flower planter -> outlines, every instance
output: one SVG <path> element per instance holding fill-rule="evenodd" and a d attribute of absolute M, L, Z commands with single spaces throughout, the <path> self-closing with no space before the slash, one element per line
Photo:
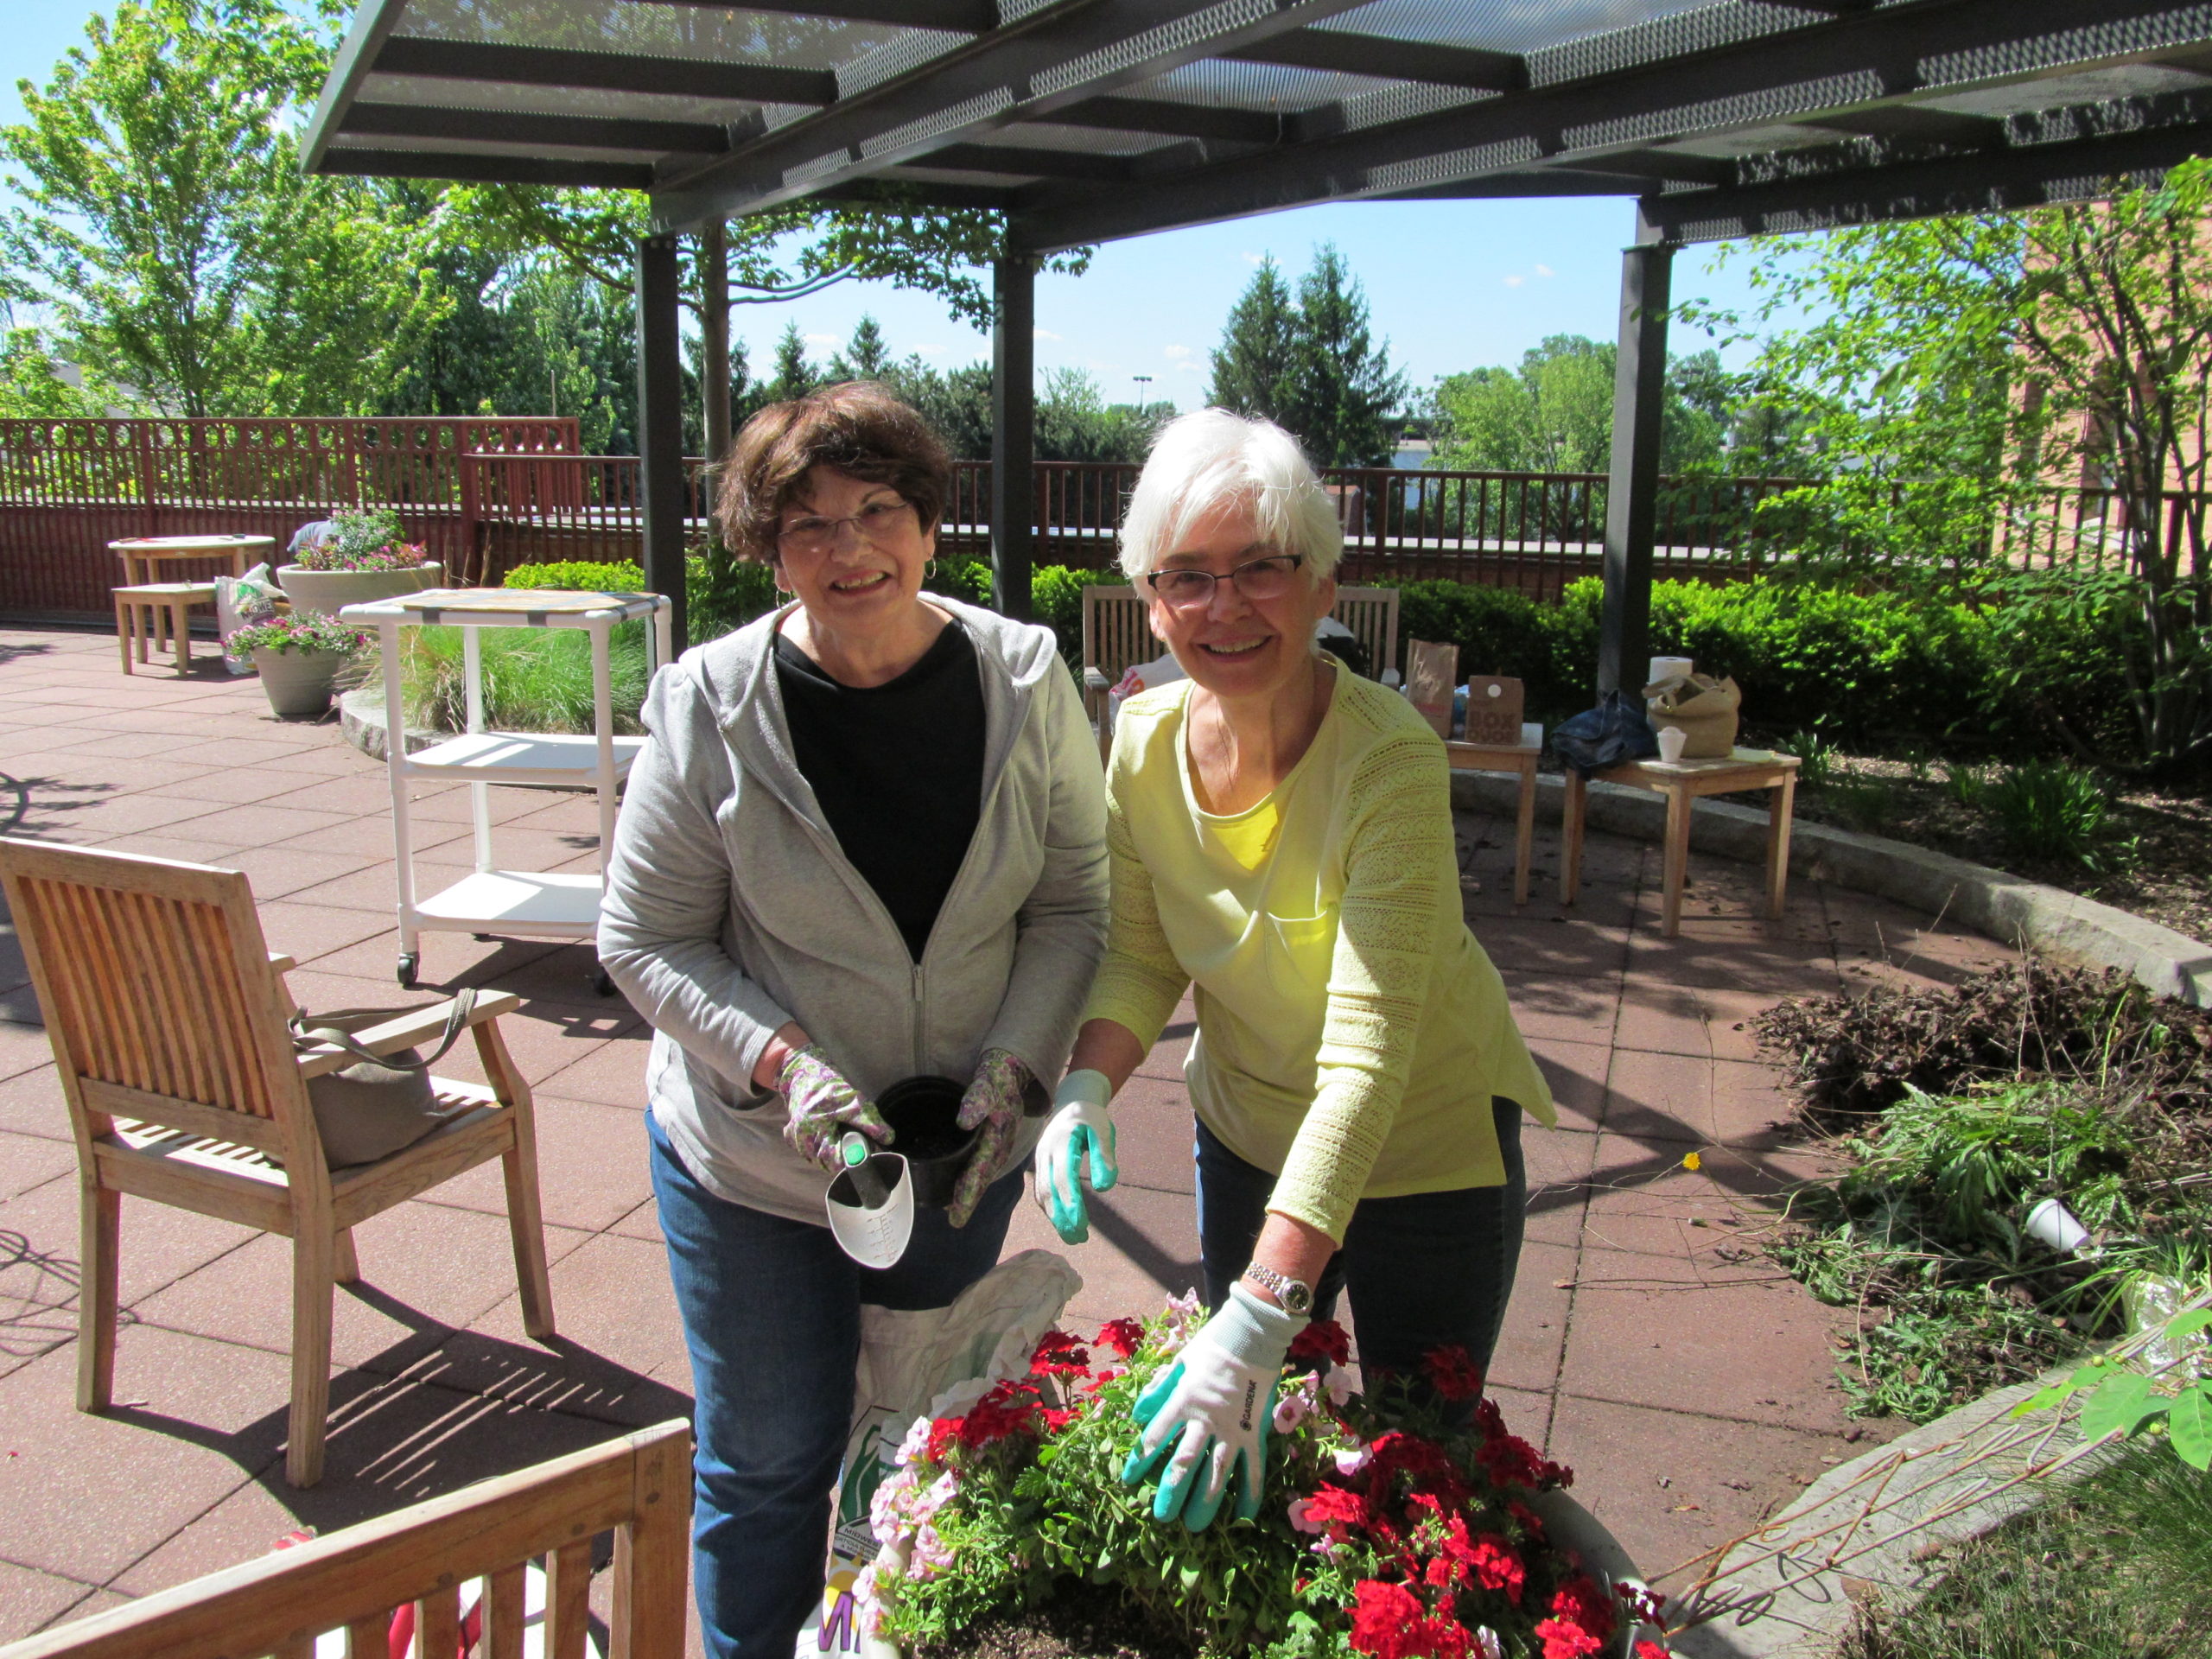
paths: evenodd
<path fill-rule="evenodd" d="M 442 565 L 429 561 L 421 565 L 386 570 L 327 571 L 309 570 L 296 563 L 279 567 L 276 577 L 296 612 L 335 614 L 345 605 L 382 600 L 442 585 Z"/>
<path fill-rule="evenodd" d="M 330 707 L 336 673 L 348 661 L 348 652 L 331 651 L 279 650 L 256 647 L 251 654 L 273 712 L 280 717 L 321 717 Z"/>

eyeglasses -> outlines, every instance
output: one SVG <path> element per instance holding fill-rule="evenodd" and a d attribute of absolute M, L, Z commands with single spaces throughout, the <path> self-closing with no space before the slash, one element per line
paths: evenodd
<path fill-rule="evenodd" d="M 790 521 L 778 530 L 778 547 L 783 553 L 812 556 L 829 552 L 838 543 L 840 527 L 850 524 L 860 537 L 881 546 L 895 539 L 905 531 L 909 517 L 917 515 L 912 504 L 904 500 L 879 499 L 864 505 L 857 514 L 839 518 L 810 516 Z"/>
<path fill-rule="evenodd" d="M 1177 568 L 1147 572 L 1145 580 L 1160 599 L 1176 608 L 1197 607 L 1211 602 L 1217 583 L 1228 580 L 1245 600 L 1262 601 L 1276 598 L 1289 591 L 1303 560 L 1301 555 L 1277 554 L 1248 561 L 1221 575 L 1199 569 Z"/>

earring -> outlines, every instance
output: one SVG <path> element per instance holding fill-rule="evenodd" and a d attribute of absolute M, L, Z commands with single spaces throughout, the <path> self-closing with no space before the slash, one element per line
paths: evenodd
<path fill-rule="evenodd" d="M 925 562 L 925 579 L 935 575 L 937 570 L 938 562 L 934 556 Z"/>

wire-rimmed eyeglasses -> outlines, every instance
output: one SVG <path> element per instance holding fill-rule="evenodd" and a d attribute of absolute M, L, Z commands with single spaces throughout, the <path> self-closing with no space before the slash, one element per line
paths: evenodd
<path fill-rule="evenodd" d="M 1201 569 L 1179 567 L 1147 572 L 1145 580 L 1159 597 L 1175 608 L 1193 607 L 1211 602 L 1218 582 L 1230 581 L 1245 600 L 1263 601 L 1279 597 L 1289 590 L 1304 560 L 1301 554 L 1272 554 L 1245 562 L 1221 575 Z"/>

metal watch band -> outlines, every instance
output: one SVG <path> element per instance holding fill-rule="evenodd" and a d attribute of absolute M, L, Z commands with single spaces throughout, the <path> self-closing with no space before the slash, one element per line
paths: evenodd
<path fill-rule="evenodd" d="M 1243 1275 L 1274 1294 L 1286 1312 L 1300 1316 L 1310 1313 L 1313 1299 L 1313 1287 L 1300 1281 L 1277 1272 L 1253 1262 L 1245 1268 Z"/>

